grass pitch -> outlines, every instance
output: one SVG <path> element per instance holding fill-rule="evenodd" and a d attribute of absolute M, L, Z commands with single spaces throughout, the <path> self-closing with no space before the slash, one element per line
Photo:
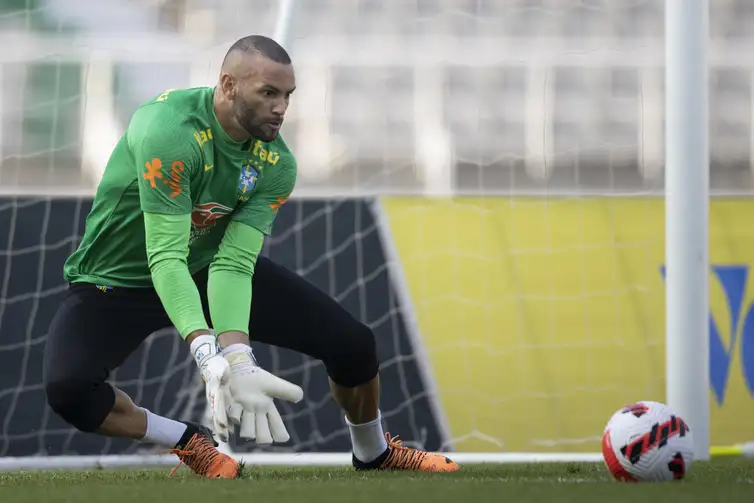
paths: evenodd
<path fill-rule="evenodd" d="M 602 464 L 469 465 L 454 474 L 359 473 L 347 468 L 264 469 L 247 467 L 245 478 L 235 480 L 207 480 L 194 476 L 185 467 L 171 479 L 167 477 L 169 470 L 121 470 L 0 473 L 0 503 L 70 502 L 83 503 L 90 501 L 114 503 L 130 502 L 205 503 L 247 501 L 285 503 L 347 502 L 351 503 L 444 502 L 514 502 L 518 503 L 541 502 L 658 502 L 672 501 L 725 503 L 754 502 L 754 461 L 740 459 L 725 459 L 706 463 L 696 462 L 685 481 L 659 484 L 625 484 L 612 481 Z"/>

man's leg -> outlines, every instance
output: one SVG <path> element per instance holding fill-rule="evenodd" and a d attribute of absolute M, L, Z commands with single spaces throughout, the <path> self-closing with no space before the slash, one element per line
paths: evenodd
<path fill-rule="evenodd" d="M 255 268 L 250 324 L 250 333 L 253 340 L 294 350 L 321 360 L 326 367 L 334 400 L 344 409 L 354 451 L 354 465 L 358 468 L 389 468 L 446 471 L 455 471 L 459 467 L 444 456 L 406 449 L 398 443 L 387 441 L 382 429 L 379 407 L 379 366 L 374 335 L 370 328 L 357 320 L 333 299 L 293 272 L 261 256 Z"/>
<path fill-rule="evenodd" d="M 183 451 L 190 444 L 202 441 L 208 437 L 199 426 L 162 417 L 135 405 L 127 395 L 106 382 L 110 372 L 119 366 L 153 332 L 171 324 L 154 292 L 122 289 L 103 292 L 92 285 L 73 285 L 50 326 L 44 359 L 44 381 L 48 402 L 51 408 L 67 422 L 81 431 L 112 437 L 129 438 Z M 233 466 L 218 469 L 223 477 Z M 210 453 L 206 445 L 201 451 Z"/>

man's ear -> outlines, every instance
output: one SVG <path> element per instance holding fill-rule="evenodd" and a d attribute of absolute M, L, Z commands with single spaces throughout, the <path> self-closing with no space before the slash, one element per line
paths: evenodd
<path fill-rule="evenodd" d="M 235 99 L 237 94 L 237 85 L 236 78 L 228 73 L 224 73 L 220 79 L 220 86 L 223 93 L 227 98 L 231 99 Z"/>

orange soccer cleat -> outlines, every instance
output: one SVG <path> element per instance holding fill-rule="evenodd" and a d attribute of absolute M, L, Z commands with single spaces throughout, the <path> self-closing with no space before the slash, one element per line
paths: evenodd
<path fill-rule="evenodd" d="M 372 463 L 364 463 L 353 457 L 353 465 L 358 470 L 400 470 L 434 472 L 454 472 L 459 470 L 459 465 L 444 455 L 436 453 L 427 452 L 403 446 L 402 442 L 397 436 L 393 437 L 386 433 L 388 448 L 386 452 Z"/>
<path fill-rule="evenodd" d="M 202 429 L 191 437 L 183 447 L 172 449 L 168 452 L 176 454 L 181 462 L 170 472 L 171 476 L 184 464 L 198 475 L 209 478 L 216 478 L 231 479 L 239 477 L 243 466 L 231 457 L 217 450 L 216 444 L 211 437 L 211 433 L 206 432 Z"/>

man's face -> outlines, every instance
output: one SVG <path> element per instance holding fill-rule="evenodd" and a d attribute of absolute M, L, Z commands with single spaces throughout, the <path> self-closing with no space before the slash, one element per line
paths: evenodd
<path fill-rule="evenodd" d="M 240 125 L 252 136 L 264 142 L 271 142 L 277 137 L 279 130 L 282 125 L 291 95 L 295 88 L 295 79 L 292 65 L 288 65 L 277 63 L 260 55 L 256 54 L 246 58 L 249 63 L 249 69 L 243 72 L 236 82 L 236 89 L 235 98 L 231 100 L 233 114 Z"/>

